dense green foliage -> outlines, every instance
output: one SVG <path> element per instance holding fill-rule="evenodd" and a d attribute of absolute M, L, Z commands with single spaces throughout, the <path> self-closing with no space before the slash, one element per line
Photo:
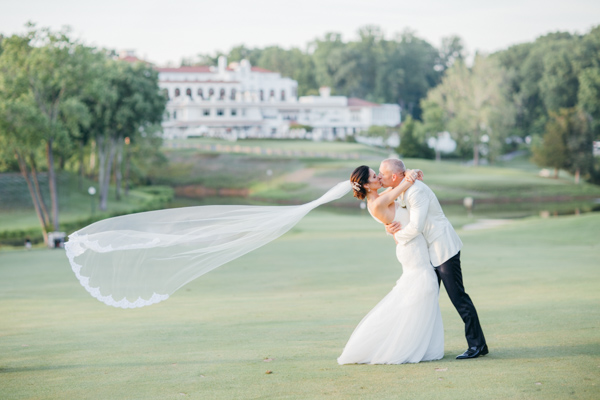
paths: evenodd
<path fill-rule="evenodd" d="M 512 130 L 513 134 L 523 137 L 529 135 L 544 137 L 538 144 L 538 150 L 534 158 L 539 165 L 560 169 L 565 169 L 589 179 L 597 180 L 592 153 L 591 140 L 600 140 L 600 25 L 583 35 L 571 34 L 563 32 L 554 33 L 538 38 L 535 42 L 518 45 L 497 53 L 493 56 L 507 71 L 510 84 L 510 94 L 516 109 L 516 119 Z M 557 151 L 564 145 L 565 156 L 560 159 L 548 156 Z M 562 126 L 563 145 L 557 142 L 557 124 Z"/>
<path fill-rule="evenodd" d="M 399 155 L 403 158 L 425 158 L 427 159 L 434 158 L 434 151 L 423 141 L 417 136 L 416 127 L 417 129 L 417 123 L 411 116 L 407 116 L 402 124 L 400 132 L 401 143 L 398 149 Z"/>
<path fill-rule="evenodd" d="M 478 165 L 480 155 L 486 156 L 492 161 L 502 152 L 504 140 L 508 135 L 513 119 L 513 106 L 510 100 L 510 95 L 507 91 L 505 71 L 491 58 L 477 55 L 471 68 L 460 61 L 447 70 L 441 83 L 429 92 L 427 97 L 422 103 L 425 110 L 425 125 L 439 126 L 451 133 L 458 146 L 458 150 L 461 155 L 472 154 L 474 165 Z M 435 136 L 436 131 L 426 132 L 431 136 Z"/>
<path fill-rule="evenodd" d="M 573 172 L 578 183 L 582 171 L 587 174 L 593 171 L 593 153 L 592 143 L 593 139 L 589 121 L 584 111 L 573 108 L 562 108 L 557 112 L 550 112 L 550 119 L 546 125 L 546 132 L 542 141 L 533 147 L 533 160 L 539 165 L 553 167 L 556 172 L 560 169 L 567 169 Z"/>
<path fill-rule="evenodd" d="M 57 174 L 62 170 L 79 170 L 81 183 L 86 169 L 89 177 L 99 176 L 100 208 L 105 211 L 109 184 L 114 170 L 117 190 L 116 195 L 119 199 L 123 168 L 127 182 L 132 158 L 140 152 L 130 151 L 126 145 L 131 143 L 145 149 L 143 158 L 151 160 L 161 143 L 153 137 L 160 131 L 155 127 L 162 120 L 166 99 L 158 87 L 158 74 L 151 66 L 141 63 L 131 64 L 115 60 L 110 52 L 96 50 L 72 39 L 68 28 L 57 32 L 28 25 L 27 33 L 3 38 L 0 42 L 0 171 L 19 170 L 26 182 L 44 237 L 47 229 L 60 230 Z M 50 211 L 47 207 L 38 180 L 39 171 L 47 171 Z M 89 168 L 83 165 L 88 160 Z"/>

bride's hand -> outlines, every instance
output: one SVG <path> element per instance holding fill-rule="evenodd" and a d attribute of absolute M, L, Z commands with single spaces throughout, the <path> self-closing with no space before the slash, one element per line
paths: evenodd
<path fill-rule="evenodd" d="M 387 233 L 393 235 L 399 231 L 401 230 L 401 226 L 400 222 L 396 221 L 394 221 L 389 224 L 386 224 L 385 227 Z"/>
<path fill-rule="evenodd" d="M 405 178 L 408 182 L 413 183 L 418 179 L 419 179 L 419 172 L 421 172 L 421 179 L 422 177 L 422 172 L 418 170 L 407 170 L 405 173 Z"/>
<path fill-rule="evenodd" d="M 416 169 L 417 170 L 413 170 L 417 172 L 417 179 L 422 181 L 424 176 L 423 171 Z"/>

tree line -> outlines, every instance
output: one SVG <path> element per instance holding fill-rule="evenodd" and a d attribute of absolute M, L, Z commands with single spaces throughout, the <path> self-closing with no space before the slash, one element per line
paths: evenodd
<path fill-rule="evenodd" d="M 26 34 L 0 38 L 0 170 L 19 169 L 26 182 L 46 241 L 48 229 L 59 230 L 60 222 L 58 199 L 57 173 L 70 165 L 79 171 L 81 187 L 84 173 L 98 179 L 100 209 L 106 211 L 111 175 L 116 183 L 116 197 L 120 199 L 123 184 L 127 188 L 133 158 L 148 158 L 148 148 L 156 149 L 159 144 L 155 134 L 160 131 L 160 123 L 165 110 L 166 98 L 159 88 L 157 71 L 142 62 L 133 64 L 118 60 L 113 52 L 90 47 L 71 39 L 69 30 L 53 31 L 29 25 Z M 46 207 L 38 178 L 41 167 L 47 171 L 50 203 L 50 211 Z"/>
<path fill-rule="evenodd" d="M 276 46 L 262 48 L 234 47 L 225 53 L 201 54 L 195 59 L 183 59 L 182 65 L 215 65 L 220 55 L 226 55 L 229 61 L 249 60 L 253 65 L 279 72 L 298 81 L 298 95 L 316 95 L 320 86 L 329 86 L 335 94 L 362 98 L 375 102 L 400 104 L 405 123 L 400 131 L 403 143 L 399 150 L 405 157 L 434 157 L 435 153 L 426 143 L 443 132 L 449 132 L 457 144 L 454 155 L 463 158 L 472 157 L 474 165 L 479 164 L 482 157 L 492 162 L 504 153 L 519 148 L 525 140 L 532 142 L 533 160 L 541 166 L 568 170 L 579 176 L 597 180 L 592 152 L 592 140 L 600 140 L 600 25 L 583 34 L 562 32 L 552 33 L 489 55 L 479 53 L 469 59 L 463 40 L 457 36 L 449 36 L 437 47 L 418 37 L 410 29 L 386 39 L 378 26 L 367 26 L 360 29 L 355 39 L 344 41 L 339 33 L 329 33 L 307 44 L 304 49 L 296 48 L 286 49 Z M 551 156 L 557 152 L 563 153 L 563 157 Z"/>

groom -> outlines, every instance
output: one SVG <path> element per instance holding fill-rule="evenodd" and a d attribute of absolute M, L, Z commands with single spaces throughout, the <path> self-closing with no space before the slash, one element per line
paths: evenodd
<path fill-rule="evenodd" d="M 420 234 L 424 236 L 428 244 L 431 262 L 438 277 L 438 282 L 443 282 L 451 301 L 465 323 L 465 333 L 469 348 L 456 359 L 469 359 L 488 354 L 488 350 L 475 307 L 463 286 L 460 258 L 462 242 L 445 216 L 437 198 L 431 189 L 418 179 L 401 197 L 400 202 L 401 206 L 409 209 L 410 221 L 408 225 L 400 227 L 398 222 L 386 226 L 386 230 L 395 236 L 396 240 L 400 243 L 406 244 Z M 379 170 L 379 179 L 384 187 L 397 187 L 404 178 L 406 169 L 403 162 L 397 159 L 386 159 L 381 164 Z"/>

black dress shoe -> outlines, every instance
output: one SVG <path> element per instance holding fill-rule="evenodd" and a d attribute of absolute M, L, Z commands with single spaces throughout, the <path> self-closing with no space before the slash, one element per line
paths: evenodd
<path fill-rule="evenodd" d="M 485 355 L 489 353 L 487 345 L 483 345 L 482 347 L 471 347 L 462 354 L 456 357 L 456 359 L 470 359 Z"/>

